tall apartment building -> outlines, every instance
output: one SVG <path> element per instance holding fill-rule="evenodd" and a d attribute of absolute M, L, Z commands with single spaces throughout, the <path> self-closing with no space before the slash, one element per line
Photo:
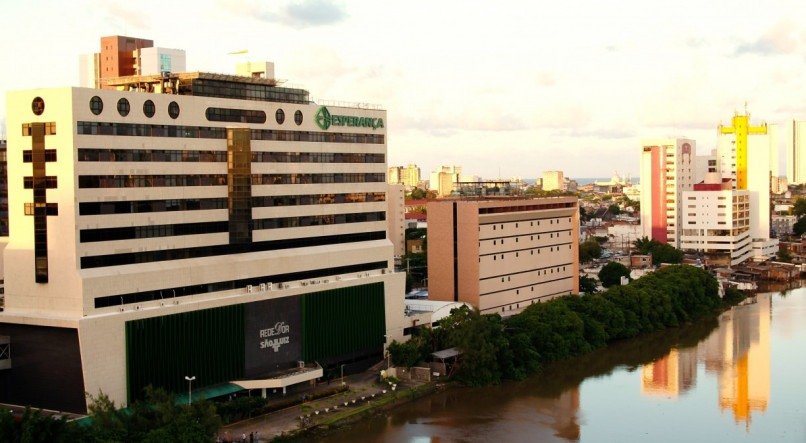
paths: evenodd
<path fill-rule="evenodd" d="M 770 184 L 772 176 L 777 176 L 777 127 L 766 123 L 756 126 L 751 125 L 749 114 L 741 115 L 737 114 L 733 116 L 731 126 L 720 126 L 718 138 L 718 154 L 721 160 L 722 176 L 731 178 L 734 190 L 748 190 L 750 201 L 750 233 L 754 258 L 770 258 L 776 255 L 778 248 L 778 240 L 770 237 Z M 770 161 L 773 152 L 776 157 L 774 162 Z"/>
<path fill-rule="evenodd" d="M 430 189 L 436 192 L 438 197 L 445 197 L 450 195 L 454 188 L 455 184 L 459 182 L 462 169 L 460 166 L 442 166 L 438 169 L 431 172 L 429 185 Z"/>
<path fill-rule="evenodd" d="M 401 182 L 402 171 L 402 167 L 398 166 L 392 166 L 387 168 L 387 183 L 391 185 L 400 184 Z"/>
<path fill-rule="evenodd" d="M 564 176 L 562 171 L 544 171 L 542 174 L 542 188 L 544 191 L 561 190 L 565 190 L 565 183 Z"/>
<path fill-rule="evenodd" d="M 784 136 L 786 149 L 787 178 L 789 183 L 795 185 L 806 183 L 806 121 L 802 120 L 794 120 L 787 125 Z"/>
<path fill-rule="evenodd" d="M 7 144 L 6 140 L 0 140 L 0 237 L 8 237 L 9 233 L 8 216 L 8 178 L 7 155 Z"/>
<path fill-rule="evenodd" d="M 579 213 L 577 197 L 530 199 L 497 199 L 459 200 L 452 199 L 429 201 L 427 208 L 429 218 L 428 229 L 428 278 L 429 300 L 467 302 L 484 313 L 497 313 L 506 316 L 520 312 L 531 304 L 566 295 L 578 293 L 579 289 Z"/>
<path fill-rule="evenodd" d="M 402 168 L 400 175 L 400 182 L 405 185 L 407 189 L 411 189 L 415 187 L 418 187 L 421 180 L 421 171 L 419 167 L 415 164 L 409 164 L 404 168 Z"/>
<path fill-rule="evenodd" d="M 682 193 L 693 189 L 695 174 L 695 164 L 696 142 L 690 139 L 677 138 L 671 139 L 643 140 L 640 164 L 641 208 L 641 223 L 643 236 L 680 248 L 681 220 L 683 205 Z"/>
<path fill-rule="evenodd" d="M 194 73 L 119 79 L 113 83 L 119 90 L 60 88 L 10 92 L 7 97 L 10 242 L 5 252 L 6 308 L 0 315 L 0 335 L 11 337 L 12 368 L 0 371 L 0 401 L 81 413 L 86 410 L 85 392 L 95 395 L 101 390 L 122 406 L 141 396 L 147 384 L 185 393 L 185 376 L 196 376 L 193 387 L 278 388 L 322 375 L 322 367 L 381 359 L 386 341 L 402 338 L 404 274 L 393 273 L 393 246 L 387 237 L 386 110 L 313 104 L 306 90 L 280 87 L 270 78 Z M 286 375 L 300 364 L 309 369 Z"/>
<path fill-rule="evenodd" d="M 723 178 L 717 171 L 708 174 L 703 182 L 695 184 L 692 191 L 683 191 L 684 207 L 682 217 L 682 231 L 680 249 L 699 251 L 711 254 L 723 254 L 729 257 L 730 265 L 737 265 L 752 257 L 752 249 L 750 231 L 750 197 L 748 191 L 732 189 L 730 178 Z"/>

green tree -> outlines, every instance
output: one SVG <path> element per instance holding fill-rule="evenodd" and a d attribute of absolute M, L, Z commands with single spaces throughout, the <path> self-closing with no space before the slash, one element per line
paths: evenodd
<path fill-rule="evenodd" d="M 426 197 L 426 191 L 420 188 L 416 187 L 411 191 L 410 196 L 410 198 L 414 200 L 418 200 L 425 199 Z"/>
<path fill-rule="evenodd" d="M 608 206 L 608 212 L 615 216 L 620 214 L 622 212 L 621 211 L 620 207 L 616 204 L 612 204 Z"/>
<path fill-rule="evenodd" d="M 620 263 L 616 262 L 610 262 L 602 267 L 598 274 L 599 279 L 603 286 L 607 288 L 611 286 L 620 284 L 621 278 L 623 276 L 629 279 L 630 271 L 627 267 Z"/>
<path fill-rule="evenodd" d="M 593 238 L 591 238 L 583 242 L 579 246 L 579 258 L 582 263 L 586 263 L 592 260 L 601 256 L 602 252 L 601 246 L 597 240 Z"/>
<path fill-rule="evenodd" d="M 806 215 L 806 198 L 798 197 L 794 203 L 791 210 L 792 214 L 798 217 L 799 219 Z"/>
<path fill-rule="evenodd" d="M 793 234 L 798 237 L 801 236 L 806 233 L 806 217 L 800 217 L 793 226 Z"/>
<path fill-rule="evenodd" d="M 653 265 L 659 265 L 662 263 L 677 264 L 682 263 L 684 255 L 681 251 L 668 244 L 657 244 L 651 251 L 653 261 Z"/>
<path fill-rule="evenodd" d="M 587 294 L 593 294 L 597 292 L 598 283 L 596 279 L 584 275 L 580 275 L 579 284 L 580 292 L 583 292 Z"/>
<path fill-rule="evenodd" d="M 777 257 L 778 261 L 789 263 L 791 262 L 793 257 L 789 250 L 784 248 L 779 248 L 778 252 L 777 253 Z"/>
<path fill-rule="evenodd" d="M 83 441 L 87 438 L 75 423 L 68 422 L 63 417 L 55 418 L 43 414 L 41 410 L 26 408 L 21 416 L 16 418 L 11 410 L 0 407 L 0 441 L 9 442 L 43 443 L 48 442 L 68 442 Z"/>

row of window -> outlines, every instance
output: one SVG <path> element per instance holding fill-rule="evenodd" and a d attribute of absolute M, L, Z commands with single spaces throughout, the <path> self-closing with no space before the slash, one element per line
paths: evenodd
<path fill-rule="evenodd" d="M 78 121 L 77 126 L 77 135 L 106 135 L 185 138 L 226 139 L 228 128 L 172 125 L 133 124 L 125 123 L 91 122 Z M 383 144 L 385 139 L 383 134 L 364 134 L 277 130 L 261 129 L 251 129 L 251 140 L 286 141 L 376 144 Z"/>
<path fill-rule="evenodd" d="M 301 89 L 279 87 L 263 84 L 234 82 L 222 80 L 216 80 L 204 78 L 191 79 L 192 95 L 201 96 L 227 98 L 250 100 L 307 104 L 310 102 L 308 92 Z"/>
<path fill-rule="evenodd" d="M 89 105 L 90 111 L 95 115 L 99 115 L 103 112 L 104 106 L 103 100 L 97 96 L 93 96 L 90 100 Z M 117 111 L 121 117 L 125 117 L 130 113 L 131 107 L 127 98 L 120 98 L 117 103 Z M 146 117 L 150 118 L 154 116 L 156 112 L 156 107 L 152 100 L 146 100 L 143 105 L 143 112 Z M 179 105 L 175 101 L 171 101 L 168 106 L 168 115 L 173 119 L 178 118 L 180 111 Z"/>
<path fill-rule="evenodd" d="M 554 231 L 556 232 L 549 232 L 549 238 L 555 238 L 555 233 L 557 238 L 559 238 L 562 232 L 564 232 L 571 236 L 571 231 Z M 499 244 L 504 245 L 506 239 L 502 238 L 498 240 L 493 240 L 493 245 Z M 525 236 L 514 237 L 516 243 L 518 243 L 520 238 L 525 238 Z M 536 235 L 530 235 L 530 241 L 534 241 Z M 538 234 L 536 239 L 540 240 L 540 234 Z M 479 242 L 479 246 L 481 246 L 481 242 Z"/>
<path fill-rule="evenodd" d="M 45 128 L 45 135 L 56 135 L 56 122 L 44 122 Z M 33 124 L 22 124 L 22 136 L 32 136 L 32 130 Z"/>
<path fill-rule="evenodd" d="M 123 162 L 227 162 L 227 151 L 197 150 L 126 149 L 109 149 L 79 148 L 78 153 L 78 161 Z M 385 154 L 341 153 L 273 152 L 251 152 L 251 161 L 255 163 L 267 163 L 271 162 L 286 163 L 385 163 Z M 56 161 L 56 150 L 50 149 L 45 151 L 47 161 Z M 30 163 L 31 151 L 27 150 L 23 152 L 25 161 Z"/>
<path fill-rule="evenodd" d="M 252 185 L 259 185 L 301 184 L 341 183 L 358 183 L 385 182 L 385 173 L 324 173 L 322 174 L 252 174 Z"/>
<path fill-rule="evenodd" d="M 227 174 L 198 174 L 196 175 L 82 175 L 78 177 L 79 188 L 111 188 L 166 187 L 204 186 L 224 186 L 228 184 Z M 385 173 L 325 173 L 323 174 L 252 174 L 251 179 L 253 185 L 292 184 L 331 183 L 358 183 L 385 182 Z M 52 187 L 56 188 L 56 177 L 47 177 L 48 183 L 53 183 Z M 30 189 L 29 184 L 33 182 L 31 177 L 25 177 L 26 189 Z"/>
<path fill-rule="evenodd" d="M 524 252 L 529 251 L 531 255 L 535 255 L 535 251 L 537 251 L 537 254 L 540 254 L 542 249 L 545 249 L 545 247 L 541 248 L 526 249 L 518 251 L 508 251 L 507 253 L 483 254 L 478 258 L 480 263 L 482 257 L 486 257 L 492 255 L 494 261 L 498 259 L 499 255 L 501 260 L 504 260 L 506 254 L 513 254 L 514 252 L 514 257 L 519 257 L 520 252 Z M 556 246 L 550 246 L 548 252 L 559 252 L 562 245 L 558 245 Z M 572 245 L 567 243 L 568 249 L 572 249 Z"/>
<path fill-rule="evenodd" d="M 218 108 L 212 107 L 205 110 L 206 118 L 210 121 L 237 122 L 242 123 L 262 124 L 266 122 L 266 113 L 261 110 L 250 110 L 227 108 Z M 285 120 L 285 113 L 282 109 L 278 109 L 275 113 L 275 121 L 279 124 L 283 124 Z M 294 120 L 297 127 L 303 123 L 303 115 L 300 110 L 296 110 L 294 114 Z"/>
<path fill-rule="evenodd" d="M 479 208 L 479 214 L 511 213 L 512 212 L 522 212 L 551 209 L 568 208 L 576 207 L 576 202 L 564 202 L 562 203 L 550 203 L 529 205 L 502 207 Z"/>
<path fill-rule="evenodd" d="M 254 220 L 254 230 L 267 229 L 274 229 L 298 227 L 353 223 L 385 221 L 385 212 L 369 212 L 363 213 L 335 214 L 311 216 L 289 217 L 264 219 Z"/>
<path fill-rule="evenodd" d="M 56 189 L 58 186 L 57 176 L 46 176 L 40 179 L 44 184 L 45 189 Z M 24 189 L 34 189 L 35 185 L 35 181 L 33 177 L 27 175 L 24 179 Z"/>
<path fill-rule="evenodd" d="M 45 157 L 40 161 L 49 162 L 57 162 L 57 153 L 56 149 L 45 149 L 42 155 Z M 23 163 L 33 163 L 33 150 L 23 150 Z"/>
<path fill-rule="evenodd" d="M 80 231 L 80 243 L 151 238 L 206 234 L 228 232 L 229 228 L 229 221 L 208 222 L 138 226 L 91 229 L 84 229 Z M 379 221 L 385 220 L 385 212 L 371 212 L 369 213 L 357 213 L 261 219 L 253 220 L 254 230 L 326 225 Z"/>
<path fill-rule="evenodd" d="M 258 242 L 220 245 L 123 253 L 81 257 L 81 269 L 104 267 L 173 260 L 177 260 L 265 251 L 362 242 L 367 241 L 381 240 L 386 238 L 386 230 L 378 231 L 315 237 L 307 237 Z"/>
<path fill-rule="evenodd" d="M 258 287 L 261 283 L 272 282 L 278 283 L 280 282 L 301 281 L 343 274 L 349 274 L 384 269 L 388 267 L 387 262 L 381 261 L 354 265 L 317 269 L 285 274 L 268 275 L 243 279 L 225 281 L 169 288 L 108 296 L 95 298 L 94 303 L 95 308 L 99 308 L 152 301 L 201 294 L 244 288 L 250 285 Z"/>
<path fill-rule="evenodd" d="M 79 215 L 93 215 L 161 212 L 203 210 L 228 209 L 228 198 L 197 198 L 190 199 L 147 200 L 131 201 L 95 202 L 79 202 Z M 385 193 L 343 193 L 339 194 L 320 194 L 252 197 L 252 207 L 262 207 L 289 206 L 351 203 L 376 202 L 385 202 Z"/>
<path fill-rule="evenodd" d="M 543 217 L 542 219 L 528 220 L 530 227 L 536 226 L 540 226 L 540 222 L 548 220 L 550 225 L 552 225 L 556 222 L 558 225 L 562 220 L 559 218 L 551 218 L 547 219 Z M 514 228 L 519 228 L 520 223 L 524 223 L 524 226 L 526 221 L 520 222 L 513 222 L 496 224 L 492 224 L 492 229 L 496 231 L 499 226 L 502 231 L 506 225 L 510 225 L 514 224 Z M 479 227 L 480 232 L 481 226 L 490 225 L 489 223 L 481 223 Z M 569 223 L 572 221 L 571 217 L 567 217 Z"/>

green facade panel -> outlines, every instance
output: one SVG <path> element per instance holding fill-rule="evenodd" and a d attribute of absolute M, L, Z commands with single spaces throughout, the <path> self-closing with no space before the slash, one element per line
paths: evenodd
<path fill-rule="evenodd" d="M 194 387 L 200 387 L 242 378 L 244 371 L 244 304 L 138 320 L 126 322 L 127 377 L 129 401 L 142 397 L 145 387 L 151 385 L 175 392 L 184 392 L 187 388 L 186 376 L 195 376 Z"/>
<path fill-rule="evenodd" d="M 323 364 L 346 356 L 382 350 L 385 339 L 386 326 L 385 321 L 384 283 L 374 283 L 366 285 L 338 289 L 303 295 L 302 301 L 303 323 L 303 360 L 308 361 L 318 361 Z"/>

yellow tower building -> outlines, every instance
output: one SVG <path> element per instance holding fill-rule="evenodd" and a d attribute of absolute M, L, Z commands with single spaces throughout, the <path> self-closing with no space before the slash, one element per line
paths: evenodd
<path fill-rule="evenodd" d="M 735 114 L 732 120 L 732 126 L 728 126 L 719 125 L 719 134 L 735 134 L 736 166 L 736 188 L 740 190 L 748 190 L 747 186 L 748 155 L 747 150 L 749 134 L 767 134 L 767 124 L 765 123 L 760 126 L 751 126 L 749 122 L 749 114 L 745 109 L 745 115 Z"/>

